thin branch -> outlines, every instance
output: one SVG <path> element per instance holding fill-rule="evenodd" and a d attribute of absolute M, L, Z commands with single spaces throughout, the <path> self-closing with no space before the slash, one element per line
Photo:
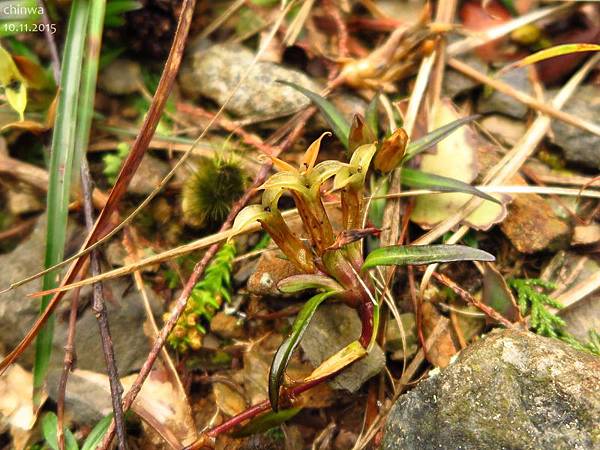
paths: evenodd
<path fill-rule="evenodd" d="M 118 446 L 120 450 L 127 450 L 125 427 L 123 412 L 121 401 L 122 400 L 123 388 L 119 378 L 109 326 L 107 313 L 103 296 L 102 283 L 95 283 L 93 286 L 93 301 L 92 308 L 97 319 L 101 338 L 102 348 L 107 368 L 107 372 L 109 380 L 114 417 L 117 425 Z M 81 162 L 81 169 L 82 189 L 84 200 L 84 210 L 86 226 L 89 232 L 93 229 L 94 223 L 91 196 L 91 181 L 87 159 L 84 155 Z M 100 262 L 97 250 L 93 250 L 90 255 L 90 261 L 92 276 L 100 274 Z"/>
<path fill-rule="evenodd" d="M 63 430 L 64 428 L 64 417 L 66 389 L 69 374 L 73 368 L 75 360 L 75 342 L 76 326 L 80 289 L 76 289 L 73 293 L 71 303 L 68 326 L 67 340 L 64 348 L 65 352 L 63 362 L 63 369 L 59 383 L 57 399 L 57 437 L 59 448 L 65 450 L 65 443 Z"/>

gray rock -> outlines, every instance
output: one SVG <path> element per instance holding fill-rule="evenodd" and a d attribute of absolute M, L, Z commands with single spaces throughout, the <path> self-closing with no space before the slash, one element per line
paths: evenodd
<path fill-rule="evenodd" d="M 101 89 L 110 94 L 119 95 L 133 94 L 139 91 L 142 82 L 140 65 L 134 61 L 122 59 L 116 59 L 103 69 L 99 76 L 98 83 Z"/>
<path fill-rule="evenodd" d="M 0 343 L 8 350 L 13 349 L 25 335 L 39 314 L 39 299 L 31 299 L 26 296 L 41 289 L 41 278 L 21 286 L 0 296 Z M 46 219 L 43 215 L 38 221 L 31 235 L 12 252 L 0 256 L 0 289 L 6 288 L 12 283 L 39 272 L 43 267 L 46 233 Z M 33 361 L 33 352 L 30 347 L 24 354 L 19 362 L 26 367 L 30 367 Z"/>
<path fill-rule="evenodd" d="M 600 137 L 596 135 L 573 126 L 558 120 L 552 120 L 552 129 L 554 133 L 554 143 L 562 148 L 566 159 L 570 162 L 581 164 L 593 169 L 600 169 Z M 579 88 L 565 106 L 565 111 L 583 119 L 593 122 L 597 122 L 600 114 L 600 88 L 593 85 L 587 85 Z"/>
<path fill-rule="evenodd" d="M 271 62 L 258 62 L 250 70 L 243 85 L 233 96 L 226 107 L 228 111 L 246 119 L 250 116 L 257 120 L 266 120 L 291 114 L 308 105 L 309 101 L 304 95 L 289 87 L 276 82 L 283 79 L 295 83 L 317 93 L 321 88 L 303 73 Z M 205 49 L 201 42 L 192 45 L 187 55 L 182 68 L 180 78 L 181 87 L 191 95 L 208 97 L 222 106 L 241 79 L 245 75 L 255 56 L 252 51 L 239 44 L 218 44 Z"/>
<path fill-rule="evenodd" d="M 445 74 L 442 88 L 444 95 L 453 98 L 459 95 L 467 92 L 475 88 L 479 83 L 457 71 L 448 67 Z M 473 53 L 468 53 L 470 54 L 463 55 L 458 59 L 467 64 L 474 69 L 482 73 L 486 73 L 488 69 L 485 63 Z"/>
<path fill-rule="evenodd" d="M 600 449 L 600 359 L 587 353 L 579 352 L 564 343 L 527 332 L 503 330 L 491 333 L 462 352 L 457 361 L 436 375 L 418 384 L 416 388 L 399 399 L 388 416 L 382 448 L 386 450 L 397 449 L 461 449 L 465 450 L 528 449 Z"/>
<path fill-rule="evenodd" d="M 146 154 L 143 158 L 139 167 L 136 171 L 129 187 L 129 192 L 138 195 L 146 195 L 153 191 L 170 169 L 169 164 L 161 160 L 150 155 Z"/>
<path fill-rule="evenodd" d="M 519 119 L 524 118 L 528 111 L 528 107 L 512 97 L 494 90 L 491 94 L 484 92 L 478 103 L 478 112 L 483 113 L 495 112 L 507 115 Z M 520 68 L 509 71 L 498 78 L 498 79 L 510 85 L 514 88 L 528 94 L 532 94 L 533 92 L 526 68 Z"/>
<path fill-rule="evenodd" d="M 146 318 L 141 297 L 135 288 L 125 279 L 107 283 L 105 287 L 110 326 L 118 365 L 123 375 L 140 368 L 150 348 L 149 342 L 143 331 L 143 325 Z M 0 298 L 0 346 L 13 349 L 29 330 L 39 313 L 39 299 L 29 299 L 26 295 L 41 290 L 41 281 L 37 279 L 4 294 Z M 0 256 L 0 287 L 4 288 L 14 282 L 40 271 L 43 265 L 45 245 L 46 221 L 44 216 L 38 222 L 30 237 L 11 253 Z M 101 372 L 106 371 L 101 349 L 97 323 L 93 312 L 89 306 L 91 302 L 91 289 L 82 289 L 80 296 L 80 312 L 77 327 L 76 342 L 77 368 Z M 57 311 L 53 354 L 51 361 L 51 370 L 60 370 L 62 366 L 67 324 L 65 320 L 69 302 L 65 302 Z M 31 346 L 18 361 L 28 369 L 33 361 L 33 350 Z M 84 234 L 81 228 L 71 223 L 69 235 L 81 238 Z M 157 296 L 148 288 L 150 300 L 156 311 L 160 310 Z"/>
<path fill-rule="evenodd" d="M 140 293 L 125 280 L 116 280 L 105 284 L 105 301 L 108 313 L 110 330 L 117 363 L 121 377 L 141 367 L 150 349 L 149 339 L 143 331 L 146 314 Z M 80 294 L 80 302 L 89 306 L 79 314 L 76 329 L 76 346 L 77 368 L 102 373 L 107 372 L 102 350 L 98 325 L 95 315 L 91 307 L 92 297 L 91 289 L 87 289 Z M 61 370 L 67 335 L 67 321 L 57 321 L 54 339 L 54 345 L 51 366 Z M 151 289 L 147 289 L 148 296 L 156 316 L 160 310 L 158 298 Z M 68 316 L 66 311 L 68 305 L 63 305 L 64 317 Z"/>
<path fill-rule="evenodd" d="M 319 307 L 315 313 L 310 324 L 307 329 L 300 344 L 305 356 L 315 367 L 353 341 L 359 338 L 361 330 L 360 320 L 355 310 L 343 304 L 328 304 Z M 354 363 L 331 381 L 330 385 L 336 389 L 343 389 L 354 393 L 361 387 L 364 382 L 381 371 L 385 365 L 385 355 L 379 346 L 375 346 L 371 352 L 364 358 Z"/>

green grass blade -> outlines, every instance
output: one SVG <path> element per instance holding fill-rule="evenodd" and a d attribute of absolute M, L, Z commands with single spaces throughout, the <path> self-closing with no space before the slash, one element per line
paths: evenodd
<path fill-rule="evenodd" d="M 60 93 L 52 140 L 49 187 L 47 199 L 47 210 L 48 218 L 46 242 L 45 267 L 50 267 L 62 261 L 64 254 L 68 215 L 68 211 L 75 146 L 75 129 L 84 45 L 84 39 L 88 18 L 89 0 L 73 0 L 64 50 Z M 52 350 L 54 322 L 52 317 L 42 329 L 36 339 L 34 369 L 34 403 L 39 405 Z M 42 289 L 46 290 L 56 287 L 57 272 L 50 272 L 44 276 Z M 42 299 L 40 311 L 44 311 L 52 296 L 46 296 Z"/>
<path fill-rule="evenodd" d="M 75 137 L 75 154 L 73 164 L 74 169 L 73 174 L 73 183 L 78 186 L 80 178 L 79 168 L 81 167 L 81 161 L 87 150 L 94 109 L 94 102 L 95 98 L 97 77 L 99 69 L 99 64 L 102 36 L 106 7 L 106 0 L 95 0 L 91 5 L 89 14 L 88 31 L 86 42 L 87 46 L 85 56 L 81 77 L 79 102 L 77 114 L 77 123 Z"/>
<path fill-rule="evenodd" d="M 341 141 L 345 148 L 349 148 L 349 141 L 350 125 L 334 105 L 322 96 L 294 83 L 283 80 L 279 80 L 277 82 L 290 86 L 303 94 L 311 100 L 318 108 L 336 136 Z"/>
<path fill-rule="evenodd" d="M 278 411 L 279 393 L 283 378 L 284 373 L 293 352 L 298 345 L 312 318 L 317 308 L 321 303 L 334 294 L 333 292 L 327 292 L 316 295 L 306 302 L 294 321 L 290 335 L 284 340 L 276 352 L 270 368 L 268 380 L 269 398 L 273 411 Z"/>
<path fill-rule="evenodd" d="M 47 445 L 53 450 L 59 450 L 57 431 L 58 427 L 58 420 L 56 414 L 52 412 L 48 412 L 43 417 L 41 422 L 43 435 Z M 73 434 L 70 430 L 65 428 L 63 431 L 65 439 L 65 446 L 66 450 L 79 450 L 77 442 Z"/>
<path fill-rule="evenodd" d="M 457 120 L 434 130 L 421 138 L 409 144 L 405 151 L 404 161 L 408 161 L 410 159 L 435 145 L 460 127 L 478 118 L 480 115 L 472 115 Z"/>
<path fill-rule="evenodd" d="M 94 450 L 98 445 L 104 436 L 113 418 L 113 413 L 109 414 L 98 422 L 87 437 L 80 450 Z"/>
<path fill-rule="evenodd" d="M 494 256 L 482 250 L 460 245 L 425 245 L 421 246 L 392 246 L 380 248 L 375 250 L 369 254 L 364 263 L 362 269 L 368 269 L 378 266 L 401 265 L 419 265 L 459 261 L 495 261 Z"/>
<path fill-rule="evenodd" d="M 421 189 L 425 189 L 442 192 L 460 192 L 470 194 L 496 203 L 501 204 L 497 199 L 464 182 L 454 179 L 407 168 L 403 168 L 401 180 L 404 185 L 414 188 Z"/>

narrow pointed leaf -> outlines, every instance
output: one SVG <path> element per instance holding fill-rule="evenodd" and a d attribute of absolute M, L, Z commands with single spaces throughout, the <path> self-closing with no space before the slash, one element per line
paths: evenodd
<path fill-rule="evenodd" d="M 568 54 L 580 52 L 600 51 L 600 45 L 588 43 L 575 43 L 573 44 L 566 44 L 554 46 L 537 52 L 508 65 L 499 71 L 498 74 L 502 74 L 507 72 L 510 70 L 532 64 L 548 59 Z"/>
<path fill-rule="evenodd" d="M 435 145 L 458 128 L 478 118 L 480 115 L 472 115 L 457 120 L 432 131 L 425 136 L 409 144 L 404 157 L 405 162 L 410 159 Z"/>
<path fill-rule="evenodd" d="M 426 189 L 442 192 L 460 192 L 474 195 L 497 204 L 502 203 L 490 195 L 485 193 L 470 185 L 461 181 L 446 177 L 406 168 L 402 168 L 402 184 L 413 188 Z"/>
<path fill-rule="evenodd" d="M 269 372 L 269 383 L 268 387 L 269 393 L 269 398 L 273 411 L 278 411 L 279 393 L 283 379 L 284 373 L 293 352 L 298 345 L 312 318 L 317 308 L 321 303 L 334 294 L 331 292 L 325 292 L 317 295 L 311 298 L 302 308 L 293 324 L 291 333 L 282 343 L 276 352 Z"/>
<path fill-rule="evenodd" d="M 459 261 L 495 261 L 494 256 L 482 250 L 460 245 L 425 245 L 421 246 L 392 246 L 380 248 L 375 250 L 369 254 L 364 263 L 362 269 L 369 269 L 377 266 L 402 265 L 419 265 Z"/>
<path fill-rule="evenodd" d="M 286 172 L 297 173 L 298 171 L 295 167 L 284 161 L 276 157 L 271 157 L 274 166 L 278 171 L 282 172 Z"/>
<path fill-rule="evenodd" d="M 343 145 L 348 149 L 349 143 L 348 139 L 350 130 L 350 125 L 343 116 L 332 103 L 320 95 L 294 83 L 283 80 L 278 80 L 278 82 L 289 86 L 299 91 L 311 100 L 318 108 L 331 128 L 333 132 Z"/>
<path fill-rule="evenodd" d="M 279 411 L 272 411 L 262 415 L 252 420 L 238 431 L 232 434 L 237 438 L 246 437 L 255 434 L 267 431 L 291 419 L 299 413 L 303 408 L 291 408 Z"/>
<path fill-rule="evenodd" d="M 309 274 L 304 274 L 300 275 L 294 275 L 286 278 L 279 282 L 278 288 L 281 292 L 288 293 L 294 293 L 309 289 L 322 289 L 326 291 L 337 292 L 341 292 L 344 288 L 336 282 L 336 281 L 329 277 L 321 275 Z"/>
<path fill-rule="evenodd" d="M 307 378 L 302 381 L 308 382 L 320 379 L 340 371 L 355 361 L 367 355 L 367 350 L 357 341 L 353 341 L 341 350 L 321 363 Z"/>

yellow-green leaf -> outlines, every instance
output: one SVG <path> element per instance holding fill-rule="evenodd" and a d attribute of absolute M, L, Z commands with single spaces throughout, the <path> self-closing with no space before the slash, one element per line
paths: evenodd
<path fill-rule="evenodd" d="M 577 43 L 573 44 L 567 44 L 559 45 L 542 50 L 532 54 L 515 62 L 510 64 L 499 71 L 499 74 L 505 73 L 510 70 L 539 62 L 548 59 L 563 55 L 581 52 L 600 51 L 600 45 L 587 43 Z"/>
<path fill-rule="evenodd" d="M 311 144 L 304 154 L 301 161 L 301 171 L 310 171 L 314 167 L 320 148 L 322 139 L 326 136 L 330 136 L 332 134 L 329 132 L 324 132 L 320 137 Z"/>
<path fill-rule="evenodd" d="M 10 54 L 0 45 L 0 85 L 4 90 L 8 102 L 15 111 L 19 114 L 20 120 L 24 120 L 24 113 L 27 103 L 27 90 L 25 80 L 19 71 Z"/>
<path fill-rule="evenodd" d="M 265 210 L 263 206 L 259 205 L 250 205 L 241 210 L 236 217 L 233 224 L 232 229 L 233 235 L 238 234 L 242 232 L 249 226 L 258 220 L 265 218 L 269 213 Z"/>
<path fill-rule="evenodd" d="M 341 350 L 321 363 L 303 382 L 308 382 L 322 378 L 340 371 L 355 361 L 363 357 L 367 354 L 367 350 L 357 341 L 353 341 Z"/>

